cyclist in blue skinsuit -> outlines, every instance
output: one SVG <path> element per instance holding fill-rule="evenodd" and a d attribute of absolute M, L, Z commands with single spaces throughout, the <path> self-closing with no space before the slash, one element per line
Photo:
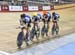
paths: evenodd
<path fill-rule="evenodd" d="M 37 16 L 39 20 L 40 22 L 42 18 L 42 14 L 38 13 Z"/>
<path fill-rule="evenodd" d="M 56 27 L 56 31 L 60 30 L 59 29 L 58 20 L 59 22 L 60 15 L 57 13 L 53 12 L 52 15 L 53 26 Z"/>
<path fill-rule="evenodd" d="M 25 24 L 20 26 L 25 26 L 26 28 L 26 35 L 23 37 L 26 39 L 26 43 L 28 46 L 27 40 L 28 42 L 30 37 L 30 33 L 31 21 L 31 17 L 28 15 L 24 14 L 23 18 L 22 19 L 21 17 L 21 22 Z M 22 15 L 20 16 L 22 17 Z"/>
<path fill-rule="evenodd" d="M 50 22 L 51 17 L 51 13 L 49 11 L 47 14 L 48 18 L 48 22 Z"/>
<path fill-rule="evenodd" d="M 44 11 L 43 14 L 43 19 L 42 17 L 43 25 L 41 32 L 42 36 L 44 36 L 44 35 L 48 36 L 48 27 L 49 29 L 48 24 L 48 14 L 47 16 L 48 12 L 46 11 Z"/>
<path fill-rule="evenodd" d="M 28 15 L 26 15 L 25 18 L 25 24 L 27 24 L 27 27 L 31 27 L 30 23 L 31 25 L 31 17 Z"/>
<path fill-rule="evenodd" d="M 30 16 L 25 14 L 21 14 L 21 16 L 19 17 L 21 17 L 20 21 L 21 25 L 23 22 L 25 24 L 29 24 L 27 25 L 29 28 L 31 21 L 31 20 Z M 21 22 L 22 22 L 22 23 L 21 23 Z"/>
<path fill-rule="evenodd" d="M 53 23 L 56 23 L 56 25 L 59 20 L 60 16 L 58 13 L 53 12 L 52 15 L 52 19 Z"/>
<path fill-rule="evenodd" d="M 26 15 L 25 18 L 25 23 L 27 27 L 27 35 L 26 33 L 27 38 L 26 38 L 28 42 L 30 39 L 30 33 L 31 21 L 31 17 L 28 15 Z M 27 44 L 28 46 L 28 43 Z"/>
<path fill-rule="evenodd" d="M 40 33 L 40 25 L 39 27 L 41 17 L 40 14 L 39 14 L 35 12 L 34 11 L 32 18 L 33 22 L 33 26 L 32 31 L 34 34 L 32 35 L 36 36 L 37 39 L 37 41 Z"/>
<path fill-rule="evenodd" d="M 33 23 L 34 21 L 34 27 L 36 24 L 39 29 L 39 24 L 41 19 L 41 15 L 37 13 L 34 13 L 32 17 Z"/>
<path fill-rule="evenodd" d="M 48 22 L 47 20 L 48 26 L 48 30 L 49 28 L 49 26 L 51 18 L 51 13 L 49 12 L 47 12 L 47 14 Z"/>

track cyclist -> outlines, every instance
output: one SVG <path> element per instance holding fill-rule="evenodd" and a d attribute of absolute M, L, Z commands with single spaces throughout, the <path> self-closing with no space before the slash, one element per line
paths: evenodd
<path fill-rule="evenodd" d="M 49 23 L 50 25 L 51 17 L 51 13 L 49 12 L 47 12 L 47 14 L 48 22 L 47 20 L 48 26 L 48 31 L 50 27 Z"/>
<path fill-rule="evenodd" d="M 47 16 L 48 12 L 47 11 L 43 11 L 43 16 L 42 20 L 44 25 L 43 26 L 41 32 L 41 33 L 43 37 L 46 33 L 46 36 L 48 36 L 48 27 L 49 29 L 48 20 L 48 14 Z"/>
<path fill-rule="evenodd" d="M 39 27 L 41 17 L 40 14 L 39 14 L 36 12 L 34 12 L 32 18 L 33 26 L 32 31 L 32 35 L 33 33 L 32 39 L 33 39 L 35 35 L 36 37 L 37 41 L 40 35 L 40 25 Z"/>
<path fill-rule="evenodd" d="M 25 39 L 27 46 L 28 44 L 29 39 L 30 41 L 30 33 L 31 21 L 31 17 L 29 15 L 23 14 L 22 13 L 21 18 L 21 22 L 20 20 L 21 25 L 26 27 L 26 34 Z M 22 16 L 23 15 L 23 18 Z"/>
<path fill-rule="evenodd" d="M 59 22 L 60 15 L 58 13 L 54 12 L 52 14 L 52 20 L 53 24 L 52 31 L 52 35 L 54 35 L 54 31 L 56 31 L 57 36 L 58 35 L 59 29 L 58 20 Z"/>

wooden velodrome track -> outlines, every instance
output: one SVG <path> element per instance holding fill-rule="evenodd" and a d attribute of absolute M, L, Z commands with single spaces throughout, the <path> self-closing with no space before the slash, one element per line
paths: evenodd
<path fill-rule="evenodd" d="M 20 31 L 20 29 L 16 29 L 17 26 L 19 26 L 20 13 L 21 14 L 25 12 L 12 12 L 8 13 L 10 12 L 6 13 L 1 12 L 0 15 L 0 51 L 4 51 L 12 53 L 18 51 L 16 44 L 16 40 L 17 36 Z M 55 11 L 59 13 L 61 17 L 60 18 L 59 24 L 60 28 L 60 33 L 59 34 L 60 36 L 74 32 L 75 32 L 75 7 L 74 7 L 71 8 L 58 10 L 54 10 L 50 12 L 52 12 Z M 26 12 L 31 15 L 33 13 L 31 12 Z M 61 6 L 57 6 L 54 8 L 60 8 Z M 52 24 L 52 22 L 50 25 L 51 28 Z M 70 6 L 71 5 L 66 5 L 66 6 Z M 25 45 L 22 47 L 25 48 Z M 50 32 L 51 34 L 51 30 L 50 28 Z M 65 6 L 64 4 L 63 7 L 65 7 Z M 71 4 L 74 5 L 75 6 L 75 4 Z M 41 26 L 41 25 L 40 24 L 40 26 Z"/>

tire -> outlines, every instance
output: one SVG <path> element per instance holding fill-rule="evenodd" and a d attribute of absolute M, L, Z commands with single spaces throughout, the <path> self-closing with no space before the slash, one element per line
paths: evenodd
<path fill-rule="evenodd" d="M 41 35 L 43 38 L 44 34 L 44 27 L 43 25 L 41 32 Z"/>
<path fill-rule="evenodd" d="M 23 32 L 20 32 L 18 35 L 17 40 L 17 44 L 18 48 L 21 48 L 21 46 L 23 42 Z"/>
<path fill-rule="evenodd" d="M 31 37 L 30 38 L 31 42 L 34 38 L 35 33 L 34 30 L 35 32 L 34 28 L 35 27 L 33 27 L 30 33 Z"/>
<path fill-rule="evenodd" d="M 32 29 L 30 33 L 31 37 L 30 35 L 30 40 L 33 41 L 34 37 L 34 35 L 32 31 Z"/>
<path fill-rule="evenodd" d="M 56 30 L 55 29 L 55 25 L 53 25 L 52 30 L 52 35 L 54 35 Z"/>

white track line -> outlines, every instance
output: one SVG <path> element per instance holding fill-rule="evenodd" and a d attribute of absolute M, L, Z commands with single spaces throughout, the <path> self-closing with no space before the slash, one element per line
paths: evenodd
<path fill-rule="evenodd" d="M 9 53 L 2 51 L 0 51 L 0 55 L 11 55 Z"/>

